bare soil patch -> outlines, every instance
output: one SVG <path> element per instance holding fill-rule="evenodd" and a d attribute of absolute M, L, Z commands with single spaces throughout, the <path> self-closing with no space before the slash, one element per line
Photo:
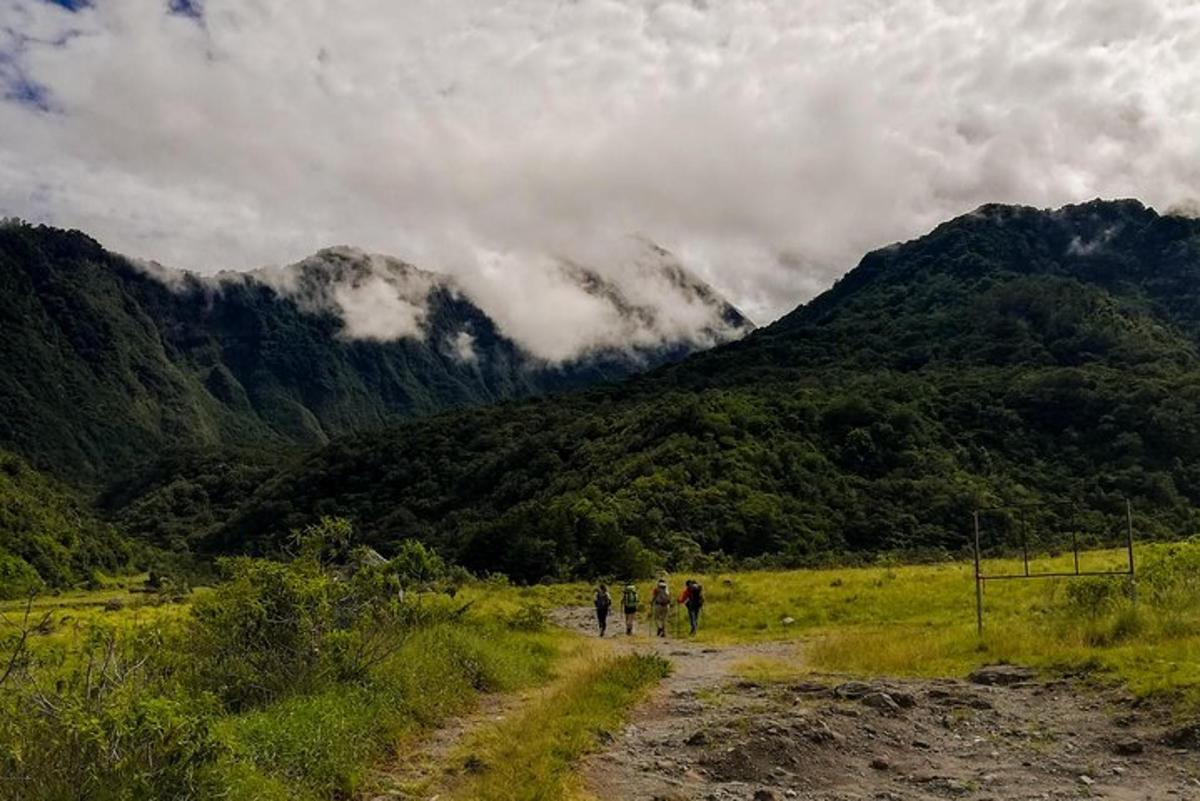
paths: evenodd
<path fill-rule="evenodd" d="M 704 647 L 685 641 L 623 636 L 623 628 L 614 647 L 656 650 L 671 658 L 676 670 L 601 751 L 586 760 L 581 770 L 587 790 L 598 799 L 662 800 L 805 799 L 812 801 L 911 801 L 934 799 L 1054 801 L 1060 799 L 1101 798 L 1123 801 L 1200 799 L 1200 738 L 1173 724 L 1164 709 L 1137 700 L 1121 689 L 1079 679 L 1037 676 L 1010 667 L 969 680 L 852 679 L 822 674 L 801 682 L 761 685 L 735 677 L 732 670 L 741 661 L 758 655 L 801 659 L 796 643 Z M 558 621 L 579 631 L 591 631 L 590 610 L 563 610 Z"/>

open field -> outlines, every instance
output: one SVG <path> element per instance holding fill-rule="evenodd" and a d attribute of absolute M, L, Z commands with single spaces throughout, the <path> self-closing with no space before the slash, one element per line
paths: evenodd
<path fill-rule="evenodd" d="M 854 675 L 892 692 L 932 700 L 905 720 L 888 718 L 891 758 L 905 765 L 914 759 L 905 736 L 932 743 L 931 758 L 965 788 L 975 782 L 973 758 L 929 725 L 953 718 L 951 735 L 1003 722 L 1022 735 L 1003 759 L 1018 765 L 1035 749 L 1051 750 L 1060 766 L 1043 776 L 1047 787 L 1071 786 L 1076 765 L 1069 748 L 1109 749 L 1115 735 L 1102 710 L 1129 710 L 1136 696 L 1161 698 L 1146 726 L 1174 726 L 1200 706 L 1200 543 L 1140 546 L 1137 603 L 1121 579 L 1046 579 L 988 584 L 984 637 L 976 637 L 973 565 L 960 563 L 785 571 L 755 571 L 699 576 L 707 595 L 701 633 L 685 644 L 675 621 L 667 642 L 647 636 L 644 618 L 635 636 L 590 641 L 546 624 L 552 618 L 585 635 L 591 630 L 589 585 L 516 587 L 500 582 L 470 582 L 452 599 L 435 593 L 410 600 L 421 612 L 384 658 L 359 679 L 293 687 L 263 702 L 222 707 L 212 695 L 229 692 L 214 684 L 208 694 L 189 695 L 197 677 L 173 667 L 182 678 L 146 684 L 170 711 L 169 722 L 203 720 L 204 742 L 215 749 L 191 780 L 203 796 L 239 799 L 416 798 L 432 792 L 446 798 L 512 799 L 612 797 L 612 792 L 643 792 L 651 774 L 718 789 L 736 799 L 748 777 L 786 787 L 786 777 L 768 775 L 767 766 L 725 764 L 702 748 L 681 762 L 674 739 L 700 725 L 721 729 L 753 762 L 763 737 L 790 724 L 796 687 L 816 686 L 802 722 L 840 732 L 834 751 L 822 751 L 831 788 L 878 746 L 847 718 L 856 707 L 831 689 Z M 238 600 L 228 589 L 201 589 L 179 603 L 116 586 L 37 598 L 28 617 L 38 625 L 29 645 L 45 678 L 75 676 L 108 633 L 130 642 L 152 632 L 166 648 L 185 648 L 171 633 L 193 624 L 194 607 Z M 991 695 L 944 682 L 996 661 L 1043 668 L 1052 688 Z M 1167 752 L 1129 776 L 1175 788 Z M 17 601 L 1 605 L 0 637 L 11 643 L 26 608 Z M 943 691 L 967 703 L 990 703 L 995 711 L 950 709 L 946 719 L 935 703 Z M 1085 553 L 1084 569 L 1120 567 L 1124 551 Z M 1024 720 L 1022 692 L 1050 702 L 1038 720 Z M 3 758 L 28 768 L 32 754 L 11 751 L 15 729 Z M 1034 572 L 1061 569 L 1064 557 L 1034 559 Z M 1095 742 L 1072 739 L 1072 728 L 1092 729 Z M 1016 570 L 1017 561 L 988 564 L 992 573 Z M 865 773 L 882 789 L 891 786 L 889 774 Z M 136 797 L 136 783 L 119 787 L 112 797 Z M 711 773 L 683 773 L 693 757 Z M 421 776 L 406 775 L 404 764 L 424 762 Z M 118 705 L 91 710 L 100 716 L 124 709 Z M 792 748 L 783 756 L 803 762 L 806 754 Z M 676 673 L 655 691 L 670 662 Z M 649 598 L 649 582 L 638 583 L 643 603 Z M 92 773 L 97 786 L 116 778 Z M 482 698 L 485 715 L 470 716 Z M 13 798 L 38 798 L 22 789 Z M 633 729 L 624 725 L 633 707 Z"/>
<path fill-rule="evenodd" d="M 1125 595 L 1126 582 L 1120 578 L 1047 579 L 990 582 L 985 589 L 985 628 L 982 640 L 976 635 L 974 565 L 960 562 L 928 565 L 747 572 L 695 576 L 704 584 L 706 599 L 699 642 L 711 644 L 793 639 L 803 642 L 803 660 L 745 666 L 749 671 L 784 673 L 811 669 L 870 675 L 933 677 L 966 675 L 971 669 L 990 662 L 1010 662 L 1070 672 L 1082 671 L 1124 682 L 1138 695 L 1171 694 L 1185 709 L 1200 705 L 1200 574 L 1200 543 L 1138 545 L 1139 594 L 1136 605 Z M 592 588 L 576 584 L 485 590 L 479 606 L 501 615 L 529 603 L 552 607 L 589 605 Z M 1084 571 L 1123 567 L 1125 550 L 1084 552 L 1080 562 Z M 1070 568 L 1071 556 L 1033 558 L 1032 572 L 1050 572 Z M 1020 560 L 988 560 L 984 569 L 994 573 L 1020 571 Z M 650 596 L 651 582 L 638 583 L 643 605 Z M 671 581 L 673 593 L 687 576 L 677 575 Z"/>

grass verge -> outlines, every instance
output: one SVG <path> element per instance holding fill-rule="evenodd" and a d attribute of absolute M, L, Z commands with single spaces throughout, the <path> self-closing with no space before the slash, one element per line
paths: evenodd
<path fill-rule="evenodd" d="M 465 777 L 455 789 L 452 797 L 466 801 L 547 801 L 569 797 L 574 792 L 572 766 L 581 756 L 596 749 L 604 734 L 618 725 L 632 705 L 669 672 L 669 663 L 659 656 L 635 654 L 609 658 L 583 657 L 565 672 L 565 676 L 513 717 L 478 733 L 465 744 L 459 759 L 466 769 Z"/>

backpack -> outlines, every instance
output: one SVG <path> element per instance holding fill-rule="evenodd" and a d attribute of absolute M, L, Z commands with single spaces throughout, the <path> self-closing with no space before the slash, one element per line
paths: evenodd
<path fill-rule="evenodd" d="M 638 605 L 638 597 L 636 589 L 632 587 L 627 587 L 623 593 L 623 604 L 626 608 L 637 607 Z"/>
<path fill-rule="evenodd" d="M 608 609 L 611 605 L 612 599 L 608 592 L 604 592 L 602 593 L 597 593 L 595 599 L 595 605 L 597 609 Z"/>
<path fill-rule="evenodd" d="M 702 608 L 704 602 L 702 586 L 696 582 L 691 589 L 689 600 L 689 605 L 696 609 Z"/>

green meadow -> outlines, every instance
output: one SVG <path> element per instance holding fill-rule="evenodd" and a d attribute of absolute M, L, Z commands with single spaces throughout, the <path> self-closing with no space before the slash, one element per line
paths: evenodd
<path fill-rule="evenodd" d="M 746 666 L 759 672 L 825 671 L 866 675 L 925 676 L 963 676 L 984 663 L 1009 662 L 1123 682 L 1136 694 L 1169 696 L 1185 707 L 1200 707 L 1200 542 L 1138 545 L 1135 550 L 1136 584 L 1120 577 L 1046 578 L 988 581 L 984 588 L 984 635 L 977 633 L 974 567 L 969 561 L 922 565 L 882 564 L 866 567 L 671 575 L 672 593 L 689 577 L 702 581 L 706 597 L 699 640 L 717 643 L 796 639 L 798 646 L 794 663 Z M 499 615 L 528 603 L 550 606 L 590 604 L 592 587 L 580 584 L 507 589 L 486 594 Z M 1080 563 L 1081 571 L 1122 570 L 1128 562 L 1125 549 L 1083 552 Z M 1073 570 L 1072 555 L 1032 555 L 1031 574 Z M 1021 559 L 990 559 L 983 562 L 984 574 L 1022 573 Z M 672 633 L 687 635 L 682 613 L 672 620 Z M 649 598 L 652 582 L 638 582 L 642 604 Z M 647 636 L 644 613 L 638 636 Z"/>
<path fill-rule="evenodd" d="M 519 587 L 500 581 L 474 582 L 409 594 L 402 604 L 370 600 L 392 595 L 380 576 L 350 581 L 302 559 L 291 565 L 244 559 L 223 583 L 177 599 L 142 591 L 140 580 L 114 581 L 103 589 L 0 603 L 0 700 L 5 706 L 0 725 L 0 799 L 52 799 L 83 789 L 86 798 L 334 799 L 369 791 L 372 772 L 419 746 L 423 733 L 472 708 L 483 693 L 523 693 L 517 712 L 472 734 L 449 756 L 450 798 L 510 799 L 572 797 L 574 760 L 596 747 L 596 731 L 612 729 L 670 668 L 665 661 L 590 642 L 548 624 L 552 608 L 590 604 L 592 587 L 581 583 Z M 699 574 L 707 596 L 698 640 L 718 645 L 768 640 L 796 641 L 794 659 L 749 660 L 738 666 L 743 676 L 771 681 L 817 672 L 905 676 L 962 676 L 980 664 L 1005 661 L 1126 685 L 1136 694 L 1163 697 L 1185 712 L 1200 708 L 1200 542 L 1139 546 L 1136 590 L 1125 578 L 1036 579 L 987 583 L 983 637 L 976 632 L 974 565 L 963 563 Z M 1124 551 L 1096 551 L 1083 554 L 1084 570 L 1120 569 Z M 348 621 L 326 614 L 348 598 L 375 611 Z M 1070 556 L 1039 557 L 1031 562 L 1034 573 L 1070 568 Z M 991 574 L 1020 571 L 1019 560 L 986 563 Z M 652 584 L 638 582 L 644 604 Z M 673 592 L 686 576 L 670 576 Z M 636 638 L 649 642 L 644 622 Z"/>

